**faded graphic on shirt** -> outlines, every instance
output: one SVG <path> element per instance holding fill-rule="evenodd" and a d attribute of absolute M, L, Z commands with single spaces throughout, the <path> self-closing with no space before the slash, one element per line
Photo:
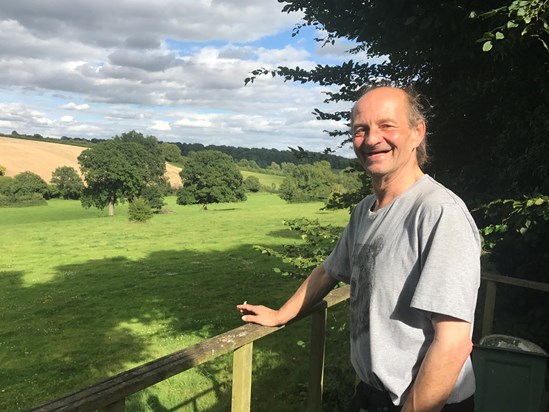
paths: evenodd
<path fill-rule="evenodd" d="M 383 248 L 384 242 L 384 237 L 378 236 L 371 242 L 364 244 L 356 256 L 353 261 L 352 272 L 350 284 L 351 288 L 350 312 L 351 320 L 351 337 L 355 340 L 361 335 L 365 333 L 369 330 L 369 315 L 371 295 L 375 281 L 375 271 L 376 257 Z"/>

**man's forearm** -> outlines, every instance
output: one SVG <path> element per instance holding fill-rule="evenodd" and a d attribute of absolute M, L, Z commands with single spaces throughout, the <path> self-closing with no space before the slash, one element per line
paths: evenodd
<path fill-rule="evenodd" d="M 333 289 L 337 282 L 336 280 L 329 276 L 322 265 L 314 269 L 307 279 L 301 285 L 297 290 L 277 312 L 277 316 L 280 324 L 286 323 L 294 318 L 301 312 L 308 309 L 325 297 L 327 293 Z"/>
<path fill-rule="evenodd" d="M 472 349 L 472 344 L 469 337 L 470 325 L 460 321 L 445 325 L 442 333 L 435 334 L 435 339 L 427 351 L 401 412 L 438 412 L 443 408 L 453 389 L 462 368 Z"/>

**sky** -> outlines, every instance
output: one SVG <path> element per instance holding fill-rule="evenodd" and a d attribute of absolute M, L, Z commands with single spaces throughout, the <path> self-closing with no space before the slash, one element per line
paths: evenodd
<path fill-rule="evenodd" d="M 132 130 L 156 136 L 159 141 L 284 149 L 298 146 L 314 151 L 337 147 L 339 142 L 323 131 L 346 127 L 342 124 L 317 120 L 312 113 L 314 108 L 334 110 L 349 109 L 349 103 L 323 105 L 327 88 L 311 84 L 304 85 L 269 76 L 258 77 L 253 84 L 244 85 L 244 81 L 254 69 L 281 66 L 311 68 L 318 64 L 337 63 L 351 58 L 346 51 L 351 45 L 342 42 L 323 47 L 313 39 L 320 34 L 309 27 L 293 38 L 292 32 L 302 15 L 281 13 L 283 5 L 274 0 L 19 0 L 0 2 L 0 133 L 38 134 L 50 137 L 108 138 Z M 345 157 L 352 153 L 348 147 L 335 152 Z M 362 58 L 353 54 L 353 60 Z"/>

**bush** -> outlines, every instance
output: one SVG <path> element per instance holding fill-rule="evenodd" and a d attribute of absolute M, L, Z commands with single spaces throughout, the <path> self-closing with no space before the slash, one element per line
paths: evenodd
<path fill-rule="evenodd" d="M 21 207 L 42 206 L 46 206 L 47 203 L 42 194 L 38 193 L 31 193 L 29 194 L 26 193 L 22 194 L 16 194 L 13 199 L 12 207 Z"/>
<path fill-rule="evenodd" d="M 153 211 L 149 204 L 145 199 L 141 198 L 135 198 L 129 205 L 129 220 L 135 222 L 145 222 L 149 220 L 153 215 Z"/>
<path fill-rule="evenodd" d="M 0 193 L 0 207 L 7 207 L 11 206 L 12 201 L 10 198 L 10 197 Z"/>
<path fill-rule="evenodd" d="M 260 182 L 258 178 L 254 176 L 248 176 L 244 181 L 244 187 L 246 191 L 251 192 L 256 192 L 260 191 L 261 187 L 261 186 Z"/>
<path fill-rule="evenodd" d="M 284 264 L 288 264 L 293 267 L 288 270 L 278 268 L 274 268 L 275 272 L 280 273 L 285 276 L 304 279 L 309 275 L 314 268 L 323 262 L 330 253 L 334 247 L 341 234 L 342 229 L 331 225 L 322 225 L 316 220 L 311 220 L 303 218 L 299 218 L 283 222 L 293 231 L 297 232 L 304 243 L 284 245 L 281 253 L 273 249 L 255 245 L 255 249 L 260 251 L 265 254 L 280 258 Z"/>

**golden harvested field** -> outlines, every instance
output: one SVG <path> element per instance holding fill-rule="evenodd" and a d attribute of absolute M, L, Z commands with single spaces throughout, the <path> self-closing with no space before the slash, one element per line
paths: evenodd
<path fill-rule="evenodd" d="M 46 142 L 18 139 L 0 136 L 0 164 L 6 167 L 6 176 L 14 176 L 25 171 L 30 171 L 37 174 L 42 177 L 45 181 L 50 182 L 53 171 L 58 167 L 63 166 L 69 166 L 79 171 L 79 166 L 77 160 L 77 156 L 86 148 L 70 145 Z M 173 187 L 178 187 L 182 184 L 179 175 L 180 168 L 167 163 L 167 175 Z"/>

